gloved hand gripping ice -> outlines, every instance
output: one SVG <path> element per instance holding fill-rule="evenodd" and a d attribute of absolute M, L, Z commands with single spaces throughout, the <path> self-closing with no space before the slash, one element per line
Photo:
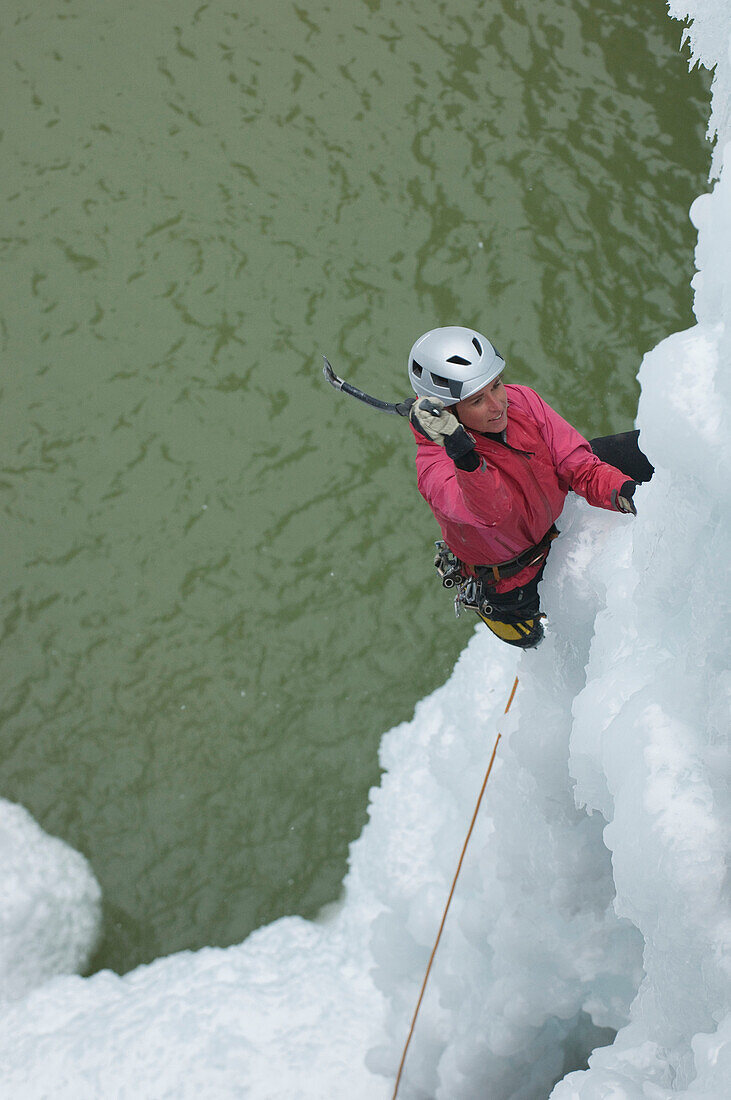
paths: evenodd
<path fill-rule="evenodd" d="M 636 516 L 637 512 L 633 499 L 634 493 L 637 487 L 637 483 L 632 480 L 628 480 L 622 486 L 620 492 L 616 497 L 616 506 L 619 511 Z"/>

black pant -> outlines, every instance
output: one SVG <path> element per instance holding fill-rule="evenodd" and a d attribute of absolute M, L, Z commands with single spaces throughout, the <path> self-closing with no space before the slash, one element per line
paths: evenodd
<path fill-rule="evenodd" d="M 626 474 L 628 478 L 640 483 L 650 481 L 654 468 L 638 446 L 639 430 L 593 439 L 589 442 L 592 450 L 602 461 L 610 464 Z"/>
<path fill-rule="evenodd" d="M 639 430 L 609 436 L 596 438 L 590 441 L 591 450 L 602 460 L 614 466 L 632 480 L 638 482 L 649 481 L 655 469 L 638 447 Z M 540 602 L 538 588 L 545 566 L 545 560 L 537 574 L 529 581 L 520 587 L 499 594 L 486 590 L 486 595 L 494 613 L 488 617 L 504 622 L 519 621 L 536 617 L 540 612 Z"/>
<path fill-rule="evenodd" d="M 536 617 L 540 612 L 540 600 L 538 592 L 538 585 L 542 577 L 546 563 L 545 559 L 536 575 L 530 581 L 519 587 L 500 593 L 492 592 L 488 586 L 484 587 L 485 596 L 491 609 L 486 611 L 487 617 L 504 623 L 518 622 Z"/>

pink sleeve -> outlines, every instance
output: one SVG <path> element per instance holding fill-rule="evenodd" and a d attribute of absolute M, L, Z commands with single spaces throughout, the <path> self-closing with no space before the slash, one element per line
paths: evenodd
<path fill-rule="evenodd" d="M 602 461 L 593 453 L 587 440 L 556 412 L 534 391 L 526 387 L 521 387 L 521 391 L 531 412 L 539 426 L 552 455 L 556 472 L 561 482 L 586 499 L 592 505 L 616 511 L 616 497 L 621 487 L 629 478 L 618 469 Z"/>
<path fill-rule="evenodd" d="M 511 514 L 512 501 L 498 472 L 482 464 L 475 472 L 469 472 L 458 469 L 440 445 L 419 441 L 416 461 L 419 490 L 435 512 L 458 522 L 481 526 L 493 527 Z"/>

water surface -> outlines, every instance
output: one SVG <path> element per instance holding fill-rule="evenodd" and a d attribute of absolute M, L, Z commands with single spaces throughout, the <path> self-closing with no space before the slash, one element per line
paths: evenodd
<path fill-rule="evenodd" d="M 634 421 L 640 356 L 664 335 L 691 323 L 688 277 L 694 240 L 686 209 L 705 184 L 707 88 L 678 52 L 681 29 L 657 3 L 637 7 L 626 0 L 418 4 L 367 2 L 243 5 L 44 0 L 32 7 L 8 0 L 0 20 L 3 94 L 2 435 L 2 792 L 88 856 L 105 892 L 105 939 L 95 963 L 122 969 L 181 948 L 240 941 L 253 927 L 288 912 L 311 915 L 337 895 L 349 843 L 362 828 L 380 735 L 447 676 L 475 625 L 455 618 L 430 569 L 435 525 L 415 488 L 412 441 L 405 425 L 335 393 L 321 380 L 322 351 L 349 381 L 391 401 L 406 395 L 406 352 L 419 333 L 438 324 L 470 323 L 491 337 L 509 361 L 509 379 L 533 385 L 586 435 L 625 429 Z"/>

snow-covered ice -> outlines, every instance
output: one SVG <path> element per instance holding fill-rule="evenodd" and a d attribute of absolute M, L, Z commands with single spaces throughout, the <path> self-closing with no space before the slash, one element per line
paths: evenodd
<path fill-rule="evenodd" d="M 400 1094 L 403 1098 L 541 1100 L 723 1100 L 731 1095 L 731 926 L 724 859 L 728 850 L 729 590 L 731 427 L 731 13 L 725 0 L 685 0 L 670 5 L 672 14 L 694 16 L 690 43 L 706 67 L 716 65 L 712 125 L 718 132 L 716 186 L 691 209 L 698 234 L 694 329 L 668 337 L 642 361 L 638 425 L 657 474 L 637 491 L 638 519 L 593 510 L 573 497 L 566 506 L 543 585 L 550 630 L 539 650 L 520 655 L 477 629 L 447 684 L 417 706 L 413 720 L 387 732 L 382 743 L 383 782 L 371 795 L 369 823 L 352 849 L 341 905 L 317 922 L 285 917 L 235 947 L 174 955 L 125 975 L 61 976 L 80 945 L 49 963 L 47 926 L 27 925 L 20 948 L 17 897 L 41 897 L 59 935 L 87 924 L 92 942 L 98 898 L 81 875 L 70 913 L 50 886 L 28 886 L 16 870 L 5 893 L 2 950 L 15 1000 L 0 1013 L 0 1092 L 12 1098 L 185 1097 L 388 1098 L 460 849 L 498 729 L 504 733 L 414 1035 Z M 501 717 L 516 672 L 521 682 L 510 716 Z M 67 879 L 67 852 L 59 849 L 55 877 Z M 39 882 L 34 858 L 28 858 L 28 882 Z M 19 842 L 7 831 L 0 842 L 10 852 Z M 24 970 L 11 970 L 20 949 Z"/>
<path fill-rule="evenodd" d="M 46 834 L 23 807 L 0 799 L 0 852 L 2 856 L 2 903 L 0 907 L 0 1003 L 22 997 L 31 989 L 59 974 L 71 974 L 84 968 L 94 947 L 100 928 L 101 890 L 86 860 L 62 841 Z"/>

